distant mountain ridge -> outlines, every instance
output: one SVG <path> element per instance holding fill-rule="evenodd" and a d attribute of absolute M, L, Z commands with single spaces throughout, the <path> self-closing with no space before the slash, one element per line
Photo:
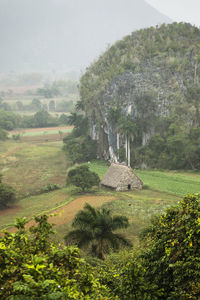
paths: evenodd
<path fill-rule="evenodd" d="M 172 21 L 154 9 L 148 3 L 143 0 L 56 0 L 0 0 L 0 34 L 1 38 L 0 59 L 0 72 L 16 71 L 61 69 L 66 70 L 72 69 L 77 70 L 83 69 L 102 53 L 106 49 L 107 45 L 113 43 L 134 30 L 162 23 L 168 23 Z"/>

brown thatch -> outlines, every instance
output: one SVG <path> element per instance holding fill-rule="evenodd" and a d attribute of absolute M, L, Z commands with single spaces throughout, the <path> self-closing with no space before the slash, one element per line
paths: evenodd
<path fill-rule="evenodd" d="M 102 186 L 111 188 L 116 190 L 117 191 L 121 191 L 138 189 L 142 189 L 143 184 L 140 178 L 135 174 L 131 168 L 125 165 L 120 164 L 112 163 L 108 170 L 103 177 L 101 184 Z"/>

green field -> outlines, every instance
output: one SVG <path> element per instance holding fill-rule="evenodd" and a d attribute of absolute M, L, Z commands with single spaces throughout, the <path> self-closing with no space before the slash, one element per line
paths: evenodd
<path fill-rule="evenodd" d="M 48 134 L 48 135 L 51 134 L 68 133 L 70 133 L 72 130 L 72 128 L 67 128 L 63 129 L 59 129 L 61 130 L 56 129 L 46 130 L 45 129 L 40 131 L 27 131 L 26 133 L 25 129 L 23 132 L 23 130 L 19 131 L 19 134 L 24 137 L 29 136 L 38 136 Z M 12 137 L 13 134 L 11 133 L 10 132 L 9 137 Z"/>
<path fill-rule="evenodd" d="M 142 180 L 144 184 L 148 189 L 160 191 L 172 194 L 174 195 L 183 196 L 189 193 L 200 193 L 200 173 L 188 171 L 182 172 L 184 171 L 168 171 L 146 170 L 133 170 Z M 91 170 L 96 172 L 101 179 L 108 168 L 108 164 L 106 162 L 96 161 L 89 164 Z"/>
<path fill-rule="evenodd" d="M 0 172 L 3 176 L 3 181 L 8 183 L 14 187 L 18 192 L 20 197 L 30 194 L 36 194 L 49 183 L 54 183 L 62 185 L 65 185 L 66 175 L 68 164 L 64 153 L 62 150 L 62 142 L 52 142 L 36 144 L 33 143 L 17 142 L 10 140 L 4 142 L 0 142 Z"/>

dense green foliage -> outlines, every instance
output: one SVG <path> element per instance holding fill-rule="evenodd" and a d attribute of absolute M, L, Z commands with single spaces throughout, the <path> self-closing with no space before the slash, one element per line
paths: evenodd
<path fill-rule="evenodd" d="M 13 204 L 16 200 L 16 191 L 10 186 L 2 182 L 2 176 L 0 173 L 0 209 L 3 209 L 8 207 Z"/>
<path fill-rule="evenodd" d="M 102 284 L 106 285 L 112 292 L 113 298 L 116 296 L 123 300 L 156 300 L 163 295 L 162 289 L 153 282 L 147 281 L 145 277 L 145 269 L 140 260 L 136 251 L 130 250 L 123 250 L 117 253 L 113 253 L 107 257 L 107 259 L 101 262 L 90 259 L 89 262 L 95 266 L 95 271 L 97 272 L 97 276 Z"/>
<path fill-rule="evenodd" d="M 88 119 L 82 114 L 75 112 L 73 112 L 68 118 L 68 124 L 70 125 L 74 125 L 74 128 L 71 134 L 67 136 L 63 139 L 64 144 L 63 149 L 67 154 L 67 157 L 74 163 L 76 163 L 87 162 L 91 160 L 96 159 L 97 153 L 97 143 L 91 139 L 88 133 L 89 129 L 88 128 Z M 77 105 L 77 110 L 79 110 L 78 103 Z"/>
<path fill-rule="evenodd" d="M 90 127 L 94 125 L 98 134 L 98 151 L 105 158 L 104 152 L 108 153 L 108 149 L 113 140 L 113 135 L 120 134 L 121 142 L 120 149 L 115 149 L 116 156 L 120 152 L 121 160 L 124 160 L 123 148 L 127 137 L 131 150 L 131 164 L 140 166 L 144 163 L 150 167 L 176 169 L 200 169 L 199 133 L 200 125 L 200 90 L 199 86 L 200 70 L 200 32 L 198 28 L 186 23 L 173 23 L 140 30 L 135 32 L 114 44 L 95 62 L 87 69 L 80 82 L 80 92 L 82 104 L 88 118 Z M 132 124 L 131 126 L 125 121 L 130 104 L 132 106 L 129 118 Z M 125 127 L 129 127 L 129 134 L 124 134 Z M 108 127 L 113 134 L 108 133 Z"/>
<path fill-rule="evenodd" d="M 121 234 L 112 232 L 120 229 L 128 227 L 129 223 L 127 218 L 123 216 L 111 216 L 111 211 L 105 208 L 101 209 L 96 209 L 88 204 L 86 204 L 83 210 L 79 211 L 75 217 L 72 226 L 75 229 L 71 231 L 65 236 L 66 243 L 71 241 L 77 245 L 82 248 L 89 248 L 91 253 L 92 254 L 100 259 L 105 259 L 105 255 L 109 252 L 111 247 L 115 251 L 121 246 L 131 246 L 131 243 Z"/>
<path fill-rule="evenodd" d="M 36 225 L 25 231 L 26 219 L 17 219 L 16 224 L 17 231 L 13 233 L 6 232 L 0 239 L 0 296 L 1 300 L 16 299 L 86 299 L 159 300 L 163 299 L 174 300 L 199 299 L 200 293 L 200 195 L 187 195 L 178 205 L 168 208 L 165 213 L 159 215 L 152 220 L 151 226 L 142 232 L 140 248 L 123 250 L 118 253 L 107 254 L 109 250 L 117 248 L 117 240 L 122 242 L 122 236 L 112 232 L 119 228 L 126 228 L 128 224 L 127 218 L 119 216 L 112 216 L 106 208 L 96 209 L 88 205 L 76 215 L 73 224 L 74 230 L 65 237 L 68 244 L 71 240 L 84 248 L 91 246 L 91 252 L 97 257 L 89 256 L 88 250 L 86 255 L 87 263 L 79 255 L 79 250 L 73 246 L 64 247 L 53 242 L 51 236 L 53 234 L 52 225 L 47 222 L 47 216 L 35 217 Z"/>
<path fill-rule="evenodd" d="M 153 282 L 164 290 L 164 295 L 159 299 L 199 299 L 200 293 L 200 197 L 195 195 L 188 195 L 175 207 L 168 208 L 165 214 L 155 218 L 152 222 L 152 226 L 143 233 L 143 237 L 146 249 L 142 255 L 144 261 L 144 265 L 146 269 L 145 276 L 148 282 Z"/>
<path fill-rule="evenodd" d="M 100 284 L 93 274 L 90 266 L 86 264 L 84 260 L 80 258 L 78 249 L 73 247 L 62 247 L 50 241 L 50 236 L 53 232 L 52 227 L 47 221 L 47 216 L 35 217 L 36 226 L 32 227 L 27 232 L 25 229 L 25 219 L 18 219 L 16 223 L 17 232 L 11 234 L 7 232 L 4 237 L 0 237 L 0 297 L 2 300 L 13 299 L 13 300 L 26 299 L 38 300 L 43 299 L 95 299 L 109 299 L 108 293 L 108 289 L 104 286 Z"/>
<path fill-rule="evenodd" d="M 8 135 L 7 131 L 3 129 L 0 127 L 0 140 L 6 140 L 8 136 Z"/>
<path fill-rule="evenodd" d="M 96 173 L 89 170 L 89 166 L 83 165 L 70 170 L 67 175 L 67 184 L 71 184 L 76 186 L 80 188 L 82 191 L 89 190 L 91 187 L 99 185 L 100 179 L 98 175 Z"/>
<path fill-rule="evenodd" d="M 78 163 L 87 162 L 96 158 L 96 150 L 97 146 L 95 141 L 94 141 L 88 136 L 86 137 L 82 137 L 74 138 L 73 135 L 67 135 L 63 140 L 64 144 L 63 148 L 66 153 L 67 153 L 67 157 L 74 163 Z"/>

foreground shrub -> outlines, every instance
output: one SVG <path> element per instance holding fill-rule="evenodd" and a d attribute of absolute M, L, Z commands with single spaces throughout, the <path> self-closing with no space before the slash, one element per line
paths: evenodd
<path fill-rule="evenodd" d="M 167 209 L 165 213 L 158 217 L 154 218 L 152 225 L 143 235 L 146 249 L 142 256 L 144 260 L 144 266 L 146 269 L 145 277 L 148 282 L 153 282 L 164 290 L 164 296 L 158 299 L 199 299 L 200 295 L 200 199 L 199 195 L 187 195 L 177 206 Z"/>
<path fill-rule="evenodd" d="M 162 290 L 156 285 L 152 282 L 146 281 L 145 274 L 145 270 L 141 263 L 141 260 L 138 259 L 138 253 L 132 250 L 130 251 L 125 251 L 123 250 L 118 253 L 109 255 L 105 261 L 101 262 L 96 261 L 90 262 L 94 264 L 94 268 L 97 277 L 103 285 L 105 285 L 112 291 L 113 297 L 119 297 L 119 299 L 128 300 L 155 300 L 163 294 Z"/>
<path fill-rule="evenodd" d="M 47 222 L 47 216 L 35 217 L 36 226 L 32 227 L 26 232 L 25 227 L 26 219 L 18 219 L 16 224 L 17 232 L 12 234 L 7 232 L 0 239 L 0 299 L 4 300 L 9 299 L 33 299 L 35 300 L 50 299 L 109 299 L 107 288 L 99 283 L 98 279 L 94 277 L 91 267 L 82 259 L 79 256 L 79 250 L 74 247 L 62 247 L 50 241 L 49 236 L 53 233 L 52 229 L 52 225 Z"/>

